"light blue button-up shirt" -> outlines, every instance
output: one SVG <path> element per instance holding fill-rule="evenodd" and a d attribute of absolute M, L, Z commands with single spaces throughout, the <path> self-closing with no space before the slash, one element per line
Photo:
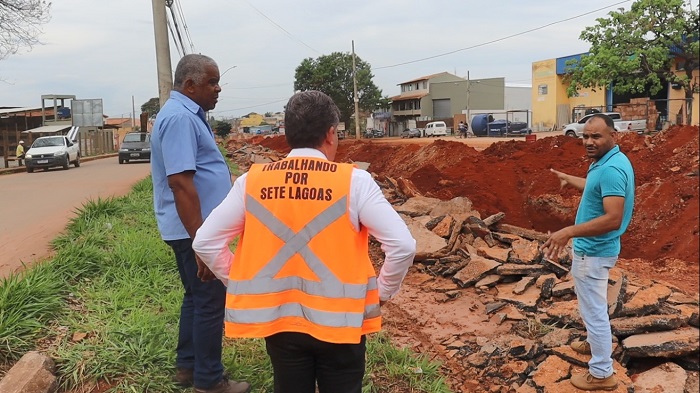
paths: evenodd
<path fill-rule="evenodd" d="M 207 122 L 202 108 L 188 97 L 176 91 L 172 91 L 170 97 L 157 116 L 151 138 L 151 168 L 154 197 L 154 209 L 159 230 L 163 240 L 175 240 L 186 239 L 190 237 L 180 219 L 176 209 L 173 193 L 168 184 L 167 176 L 188 171 L 195 171 L 194 182 L 199 196 L 202 218 L 206 219 L 213 209 L 221 203 L 232 187 L 230 171 L 215 141 L 213 132 Z"/>

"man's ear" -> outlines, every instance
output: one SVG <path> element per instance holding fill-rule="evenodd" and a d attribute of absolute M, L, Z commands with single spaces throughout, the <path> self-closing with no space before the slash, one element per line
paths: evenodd
<path fill-rule="evenodd" d="M 185 80 L 183 84 L 183 91 L 190 93 L 192 93 L 194 85 L 194 81 L 190 78 L 189 78 Z"/>
<path fill-rule="evenodd" d="M 335 136 L 336 135 L 334 135 L 336 131 L 334 126 L 331 126 L 327 131 L 325 139 L 328 144 L 332 145 L 334 144 Z"/>

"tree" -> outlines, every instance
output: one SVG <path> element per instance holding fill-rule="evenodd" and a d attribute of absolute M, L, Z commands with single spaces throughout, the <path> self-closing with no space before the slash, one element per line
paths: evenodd
<path fill-rule="evenodd" d="M 266 112 L 264 115 L 264 117 L 272 117 L 273 115 L 273 113 L 271 112 Z"/>
<path fill-rule="evenodd" d="M 30 48 L 39 43 L 37 36 L 41 33 L 40 26 L 50 20 L 50 16 L 49 11 L 51 4 L 41 0 L 0 0 L 0 60 L 16 53 L 22 47 L 26 47 Z"/>
<path fill-rule="evenodd" d="M 352 65 L 352 54 L 336 52 L 329 55 L 323 55 L 316 59 L 308 58 L 304 59 L 295 71 L 295 77 L 294 90 L 319 90 L 330 96 L 339 108 L 341 115 L 341 121 L 350 124 L 350 118 L 354 112 Z M 358 105 L 361 111 L 372 111 L 376 109 L 376 105 L 381 99 L 381 90 L 372 82 L 371 65 L 356 56 L 356 73 L 358 97 L 359 101 Z"/>
<path fill-rule="evenodd" d="M 141 111 L 144 112 L 149 113 L 149 116 L 156 116 L 160 109 L 160 102 L 158 97 L 155 97 L 150 99 L 145 103 L 141 105 Z"/>
<path fill-rule="evenodd" d="M 214 125 L 213 127 L 215 131 L 216 135 L 221 136 L 219 137 L 224 138 L 229 135 L 232 128 L 232 126 L 229 122 L 225 121 L 216 121 L 212 124 Z"/>
<path fill-rule="evenodd" d="M 608 18 L 597 18 L 597 25 L 588 27 L 581 33 L 579 38 L 591 44 L 590 53 L 579 61 L 570 61 L 568 78 L 570 83 L 567 93 L 572 97 L 580 88 L 595 88 L 606 87 L 613 83 L 613 90 L 618 93 L 637 93 L 648 92 L 653 95 L 659 92 L 666 83 L 678 84 L 684 88 L 687 100 L 687 114 L 690 119 L 691 102 L 694 90 L 698 89 L 697 81 L 693 80 L 692 73 L 699 65 L 699 32 L 700 26 L 699 9 L 687 7 L 685 0 L 637 0 L 627 12 L 621 8 L 617 11 L 611 11 Z M 674 63 L 678 61 L 682 62 L 685 70 L 684 76 L 674 73 Z"/>

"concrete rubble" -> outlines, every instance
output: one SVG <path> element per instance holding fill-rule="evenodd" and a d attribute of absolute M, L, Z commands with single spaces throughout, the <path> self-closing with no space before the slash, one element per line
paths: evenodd
<path fill-rule="evenodd" d="M 421 196 L 404 197 L 394 179 L 376 179 L 405 221 L 417 241 L 417 256 L 415 263 L 419 270 L 435 276 L 450 277 L 464 291 L 473 291 L 484 299 L 484 313 L 495 317 L 497 322 L 512 321 L 516 331 L 526 334 L 491 338 L 460 336 L 443 343 L 446 353 L 482 370 L 480 374 L 498 381 L 504 391 L 527 392 L 577 392 L 568 381 L 573 373 L 585 371 L 589 357 L 578 354 L 568 346 L 572 341 L 585 338 L 585 331 L 578 310 L 573 281 L 569 270 L 571 266 L 570 249 L 552 261 L 545 259 L 540 247 L 548 235 L 502 223 L 503 212 L 483 219 L 477 212 L 471 212 L 471 202 L 465 198 L 442 201 Z M 615 392 L 683 392 L 686 387 L 686 378 L 697 386 L 697 371 L 700 367 L 698 318 L 699 301 L 667 283 L 639 279 L 617 267 L 611 270 L 608 294 L 608 304 L 614 338 L 614 354 L 615 368 L 620 384 Z M 642 374 L 633 382 L 626 367 L 630 362 L 645 358 L 653 361 L 664 358 L 669 361 Z M 536 325 L 546 334 L 537 335 L 527 324 Z M 672 381 L 658 389 L 659 380 Z M 493 294 L 487 302 L 485 294 Z"/>
<path fill-rule="evenodd" d="M 459 197 L 446 201 L 423 196 L 409 179 L 374 176 L 385 196 L 404 220 L 417 242 L 416 268 L 428 274 L 451 278 L 458 286 L 448 294 L 448 301 L 459 296 L 459 291 L 474 291 L 484 302 L 483 313 L 501 323 L 508 321 L 514 323 L 514 334 L 495 338 L 475 337 L 468 335 L 453 338 L 442 343 L 448 356 L 461 358 L 466 363 L 481 370 L 479 375 L 500 383 L 490 391 L 527 393 L 558 392 L 578 392 L 568 381 L 572 374 L 584 371 L 589 357 L 577 354 L 568 346 L 573 340 L 586 339 L 571 276 L 570 247 L 554 260 L 545 259 L 540 247 L 548 235 L 537 231 L 504 223 L 505 213 L 500 213 L 483 218 L 468 198 Z M 615 392 L 697 392 L 700 361 L 698 320 L 700 301 L 668 283 L 640 279 L 617 267 L 611 270 L 608 291 L 608 304 L 614 338 L 614 368 L 620 383 Z M 255 144 L 229 147 L 229 157 L 244 171 L 254 162 L 275 162 L 285 155 Z M 626 366 L 631 362 L 647 358 L 651 360 L 668 359 L 665 363 L 630 378 Z M 478 381 L 465 381 L 465 386 L 478 386 Z M 367 170 L 370 163 L 357 163 Z"/>

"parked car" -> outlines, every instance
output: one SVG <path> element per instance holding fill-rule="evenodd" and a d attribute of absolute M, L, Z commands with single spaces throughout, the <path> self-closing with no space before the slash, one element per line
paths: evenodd
<path fill-rule="evenodd" d="M 421 130 L 417 128 L 407 128 L 402 132 L 401 137 L 404 138 L 419 138 L 423 135 L 422 134 Z"/>
<path fill-rule="evenodd" d="M 364 136 L 366 138 L 379 138 L 384 137 L 384 133 L 382 130 L 376 129 L 369 129 L 365 131 Z"/>
<path fill-rule="evenodd" d="M 121 144 L 118 154 L 118 158 L 119 164 L 127 163 L 131 160 L 147 160 L 150 162 L 151 155 L 150 144 L 150 134 L 145 132 L 131 132 L 126 134 Z"/>
<path fill-rule="evenodd" d="M 622 120 L 621 114 L 617 112 L 604 112 L 604 114 L 609 116 L 613 121 L 615 130 L 622 132 L 634 132 L 641 133 L 646 130 L 647 122 L 645 119 L 633 120 Z M 565 125 L 563 129 L 563 134 L 572 137 L 581 137 L 585 123 L 594 114 L 588 114 L 580 119 L 578 122 Z"/>
<path fill-rule="evenodd" d="M 80 153 L 79 146 L 65 136 L 47 136 L 36 139 L 26 153 L 25 157 L 25 161 L 27 172 L 31 173 L 37 168 L 44 168 L 48 170 L 48 168 L 62 166 L 66 171 L 72 162 L 76 168 L 80 166 Z"/>
<path fill-rule="evenodd" d="M 446 136 L 448 131 L 445 121 L 434 121 L 436 122 L 431 122 L 426 125 L 425 130 L 425 137 L 434 136 Z"/>

